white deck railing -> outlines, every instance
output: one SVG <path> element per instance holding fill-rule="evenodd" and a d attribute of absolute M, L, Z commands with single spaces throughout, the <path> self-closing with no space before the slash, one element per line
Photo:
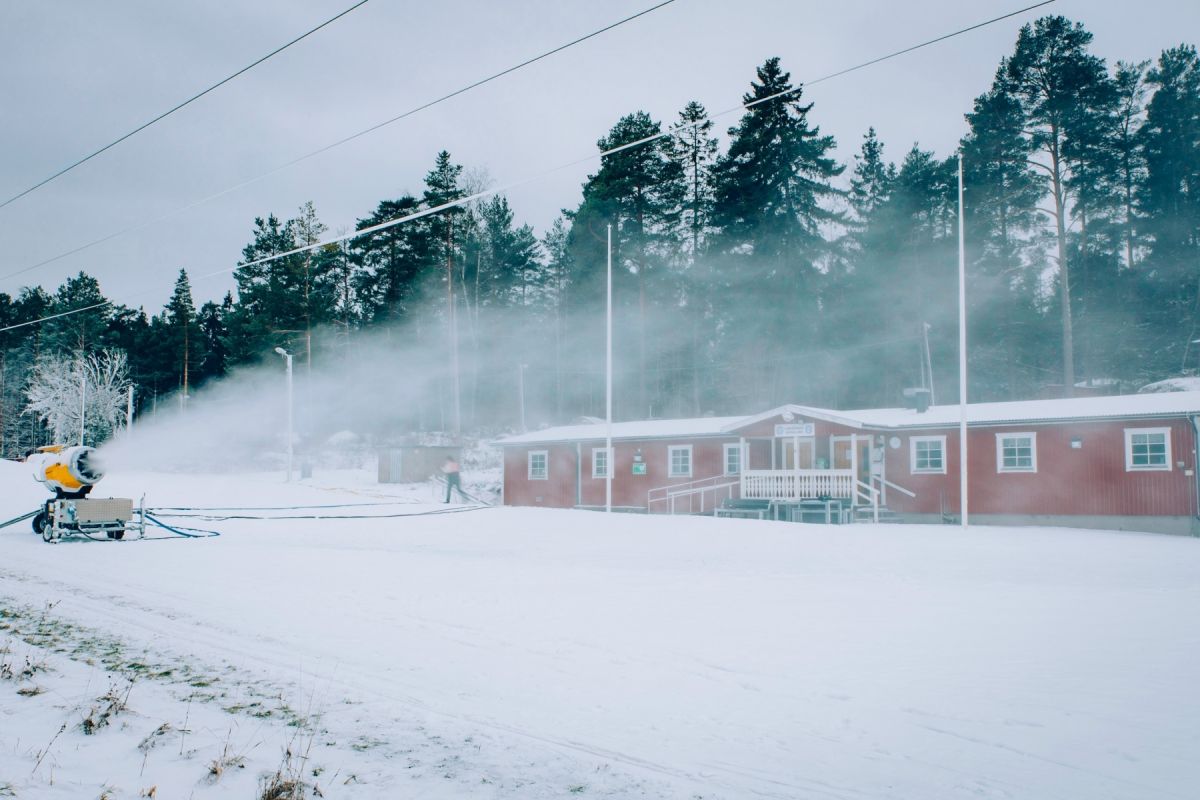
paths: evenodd
<path fill-rule="evenodd" d="M 852 469 L 835 470 L 747 470 L 742 473 L 741 497 L 745 499 L 789 500 L 827 496 L 833 498 L 851 498 L 855 496 L 857 479 Z"/>

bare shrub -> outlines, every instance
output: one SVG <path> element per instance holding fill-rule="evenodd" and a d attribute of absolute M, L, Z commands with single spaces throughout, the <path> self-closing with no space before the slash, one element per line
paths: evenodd
<path fill-rule="evenodd" d="M 116 686 L 110 686 L 109 690 L 96 701 L 101 705 L 92 707 L 80 725 L 85 734 L 91 735 L 101 728 L 107 726 L 112 718 L 128 708 L 127 703 L 134 683 L 130 682 L 122 693 Z"/>

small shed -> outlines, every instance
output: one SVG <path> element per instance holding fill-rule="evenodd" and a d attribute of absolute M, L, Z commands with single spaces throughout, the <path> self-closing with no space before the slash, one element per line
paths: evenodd
<path fill-rule="evenodd" d="M 433 442 L 408 442 L 398 445 L 381 448 L 378 455 L 378 483 L 388 483 L 422 482 L 439 473 L 447 456 L 460 459 L 461 445 L 451 441 L 435 441 Z"/>

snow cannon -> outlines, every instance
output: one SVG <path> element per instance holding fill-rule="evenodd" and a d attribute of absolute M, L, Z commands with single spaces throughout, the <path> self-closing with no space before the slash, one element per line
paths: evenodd
<path fill-rule="evenodd" d="M 85 446 L 71 446 L 54 445 L 41 448 L 28 456 L 27 461 L 32 466 L 34 478 L 55 494 L 55 498 L 84 498 L 105 475 L 94 448 Z"/>
<path fill-rule="evenodd" d="M 29 454 L 26 460 L 32 467 L 34 478 L 55 494 L 34 516 L 32 523 L 34 532 L 40 534 L 45 542 L 52 543 L 69 536 L 92 538 L 122 539 L 127 531 L 144 532 L 144 513 L 135 524 L 133 501 L 127 498 L 88 499 L 87 495 L 106 474 L 93 447 L 53 445 L 41 448 Z"/>

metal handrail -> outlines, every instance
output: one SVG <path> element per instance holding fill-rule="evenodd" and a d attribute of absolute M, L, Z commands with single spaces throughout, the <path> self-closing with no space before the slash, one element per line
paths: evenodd
<path fill-rule="evenodd" d="M 681 497 L 689 497 L 689 512 L 694 510 L 690 497 L 700 494 L 700 513 L 706 513 L 705 493 L 727 489 L 727 497 L 733 497 L 733 487 L 740 486 L 740 479 L 725 475 L 713 475 L 682 484 L 672 484 L 647 490 L 647 513 L 652 512 L 654 503 L 669 502 L 672 515 L 677 512 L 676 500 Z M 716 508 L 716 499 L 714 495 L 712 507 Z M 709 483 L 724 479 L 723 483 Z"/>
<path fill-rule="evenodd" d="M 880 491 L 869 484 L 855 478 L 856 496 L 867 500 L 873 511 L 873 521 L 878 523 L 879 519 L 879 503 Z M 867 493 L 864 495 L 863 490 L 865 489 Z"/>

